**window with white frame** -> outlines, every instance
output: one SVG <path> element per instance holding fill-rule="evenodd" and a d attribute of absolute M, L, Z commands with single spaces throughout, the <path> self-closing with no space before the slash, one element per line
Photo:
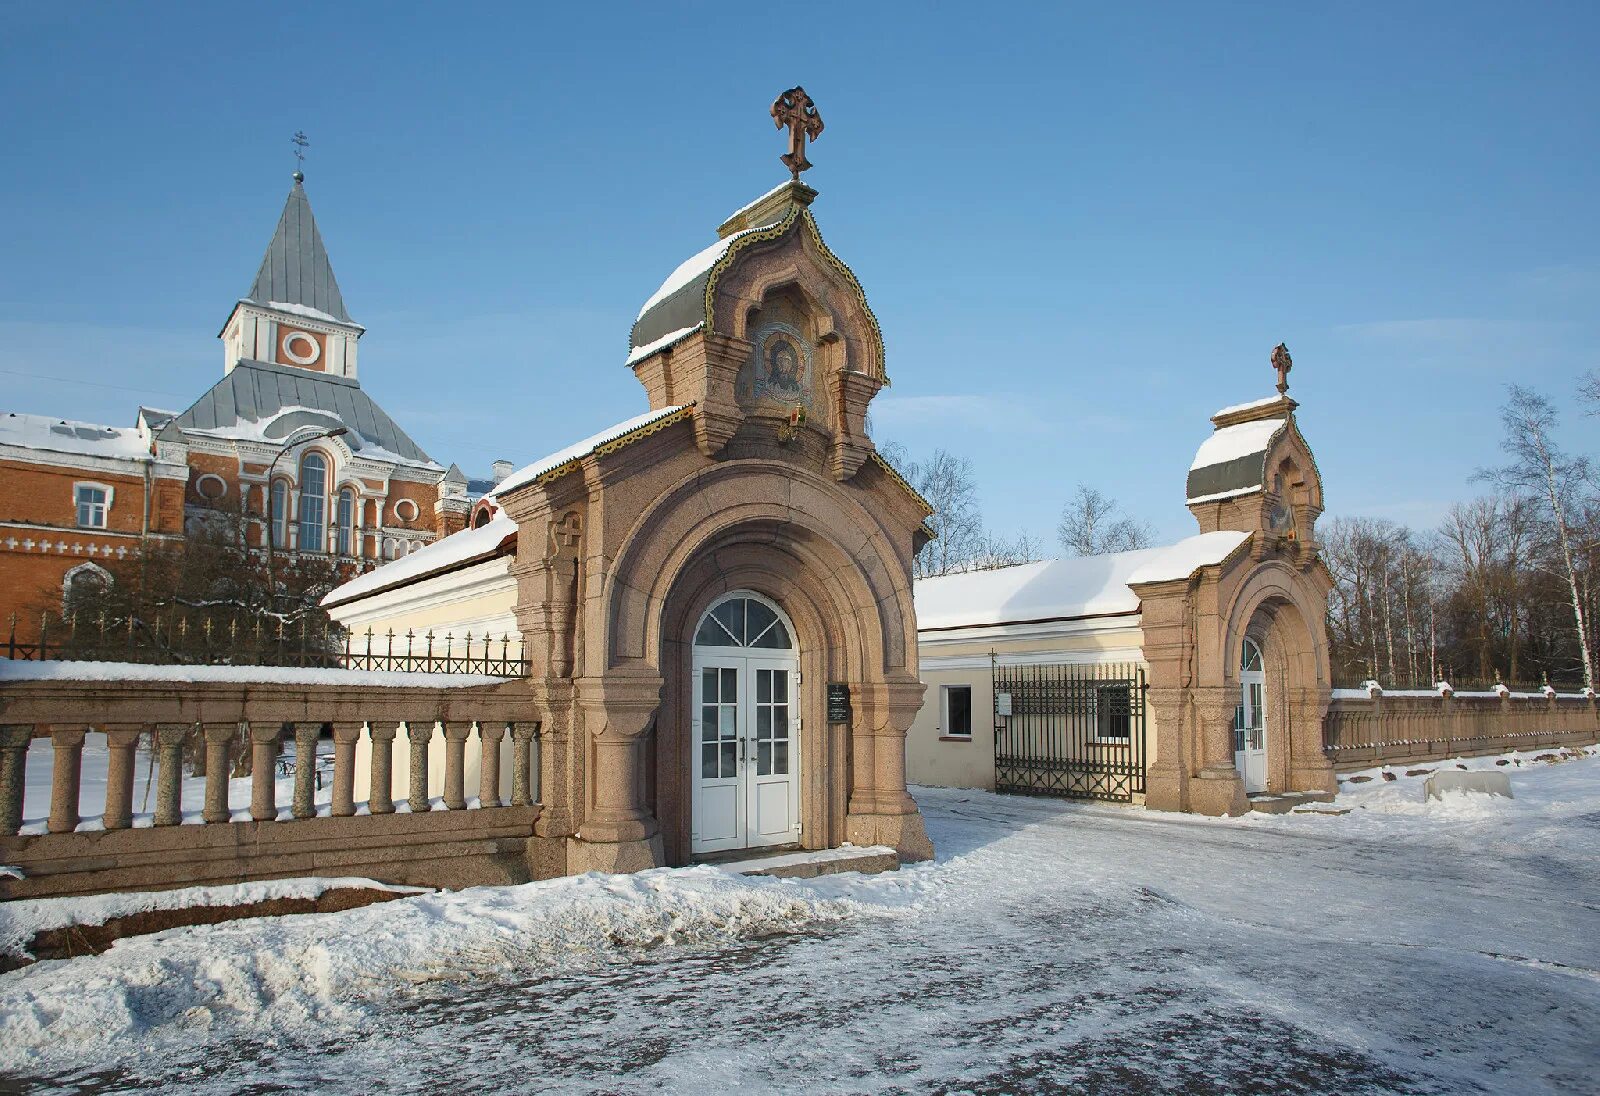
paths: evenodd
<path fill-rule="evenodd" d="M 287 544 L 288 512 L 288 489 L 286 480 L 278 479 L 273 481 L 270 493 L 271 541 L 273 548 L 285 548 Z"/>
<path fill-rule="evenodd" d="M 941 687 L 942 733 L 944 737 L 967 738 L 972 737 L 972 687 L 968 685 L 947 685 Z"/>
<path fill-rule="evenodd" d="M 337 529 L 337 553 L 342 556 L 352 555 L 353 545 L 354 521 L 356 500 L 354 490 L 348 487 L 341 490 L 338 497 L 336 525 Z"/>
<path fill-rule="evenodd" d="M 112 488 L 104 484 L 90 483 L 78 483 L 73 486 L 77 525 L 82 528 L 105 528 L 113 494 Z"/>
<path fill-rule="evenodd" d="M 328 474 L 326 460 L 320 453 L 311 452 L 304 457 L 301 464 L 300 491 L 298 513 L 298 547 L 300 551 L 321 552 L 325 550 L 327 515 Z"/>

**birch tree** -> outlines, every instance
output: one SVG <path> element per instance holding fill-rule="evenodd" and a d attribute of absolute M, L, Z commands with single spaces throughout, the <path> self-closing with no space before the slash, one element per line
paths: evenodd
<path fill-rule="evenodd" d="M 1057 531 L 1061 546 L 1069 555 L 1088 556 L 1127 551 L 1149 547 L 1154 537 L 1149 526 L 1119 512 L 1118 502 L 1091 486 L 1079 484 L 1073 497 L 1063 509 Z"/>

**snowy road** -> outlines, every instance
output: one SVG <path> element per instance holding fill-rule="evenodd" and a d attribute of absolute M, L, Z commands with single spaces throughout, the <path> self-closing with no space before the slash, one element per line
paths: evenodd
<path fill-rule="evenodd" d="M 0 978 L 0 1062 L 39 1091 L 194 1091 L 506 1091 L 1149 1092 L 1600 1092 L 1600 758 L 1515 770 L 1516 801 L 1479 798 L 1421 807 L 1418 780 L 1362 787 L 1350 816 L 1210 820 L 966 792 L 918 790 L 940 860 L 894 874 L 799 883 L 736 879 L 706 868 L 419 898 L 350 913 L 189 929 L 120 944 L 107 956 L 40 965 Z"/>

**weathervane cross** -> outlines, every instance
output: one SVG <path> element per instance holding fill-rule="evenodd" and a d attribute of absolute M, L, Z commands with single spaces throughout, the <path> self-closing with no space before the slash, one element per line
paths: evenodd
<path fill-rule="evenodd" d="M 303 166 L 305 158 L 305 150 L 310 143 L 308 137 L 303 131 L 297 130 L 291 139 L 291 143 L 294 147 L 293 154 L 297 161 L 297 168 L 294 177 L 297 182 L 303 181 Z"/>
<path fill-rule="evenodd" d="M 784 91 L 773 103 L 770 112 L 777 128 L 789 128 L 789 150 L 779 158 L 791 171 L 793 180 L 798 181 L 801 173 L 813 166 L 805 156 L 807 138 L 814 142 L 822 133 L 824 125 L 814 102 L 800 86 Z"/>
<path fill-rule="evenodd" d="M 1278 379 L 1276 387 L 1280 395 L 1286 394 L 1288 387 L 1288 374 L 1292 368 L 1293 362 L 1286 344 L 1280 343 L 1272 351 L 1271 362 L 1278 375 Z"/>

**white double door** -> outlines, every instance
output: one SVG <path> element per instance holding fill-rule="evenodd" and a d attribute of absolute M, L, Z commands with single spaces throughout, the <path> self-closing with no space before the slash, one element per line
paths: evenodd
<path fill-rule="evenodd" d="M 788 844 L 800 839 L 798 770 L 800 721 L 796 707 L 797 660 L 790 656 L 768 656 L 701 648 L 695 651 L 693 688 L 694 784 L 692 852 L 700 853 Z"/>
<path fill-rule="evenodd" d="M 1241 671 L 1241 697 L 1236 709 L 1233 733 L 1236 767 L 1242 775 L 1246 793 L 1251 794 L 1267 791 L 1266 711 L 1265 705 L 1264 673 L 1258 670 Z"/>

